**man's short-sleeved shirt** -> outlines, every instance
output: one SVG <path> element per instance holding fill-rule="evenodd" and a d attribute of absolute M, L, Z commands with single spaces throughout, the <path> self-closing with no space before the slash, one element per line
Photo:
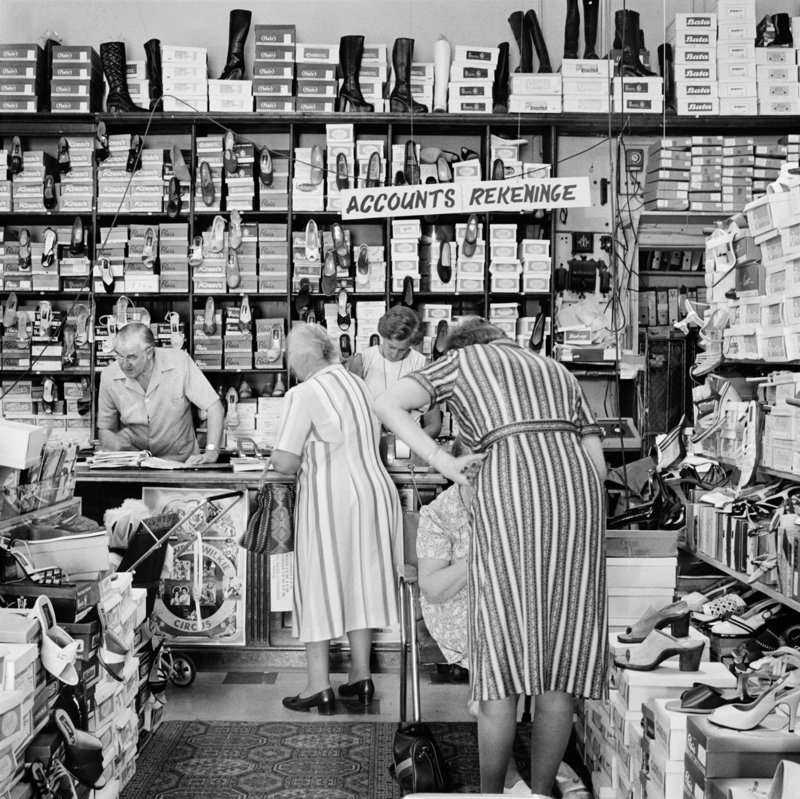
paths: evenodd
<path fill-rule="evenodd" d="M 183 461 L 199 451 L 194 429 L 191 411 L 192 404 L 204 412 L 219 399 L 214 389 L 186 351 L 156 348 L 154 352 L 154 367 L 146 393 L 136 380 L 126 377 L 118 363 L 114 362 L 102 371 L 98 407 L 98 429 L 115 431 L 128 427 L 134 434 L 133 449 L 150 450 L 154 456 Z"/>

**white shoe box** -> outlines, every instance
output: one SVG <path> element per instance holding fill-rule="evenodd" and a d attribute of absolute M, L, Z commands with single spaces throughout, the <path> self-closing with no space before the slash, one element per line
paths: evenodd
<path fill-rule="evenodd" d="M 661 746 L 657 743 L 651 743 L 649 750 L 649 780 L 652 784 L 653 792 L 648 787 L 648 795 L 660 796 L 664 799 L 683 799 L 684 794 L 683 789 L 684 766 L 683 757 L 679 760 L 671 760 Z"/>
<path fill-rule="evenodd" d="M 694 98 L 677 99 L 677 112 L 679 116 L 714 116 L 720 114 L 719 98 L 711 98 L 699 100 Z"/>
<path fill-rule="evenodd" d="M 676 660 L 669 660 L 677 665 L 662 665 L 651 671 L 636 671 L 628 669 L 622 670 L 619 689 L 621 697 L 627 708 L 632 709 L 651 699 L 659 698 L 672 699 L 679 699 L 684 690 L 693 686 L 695 682 L 702 682 L 723 689 L 736 687 L 736 679 L 722 663 L 702 662 L 698 671 L 680 671 Z"/>

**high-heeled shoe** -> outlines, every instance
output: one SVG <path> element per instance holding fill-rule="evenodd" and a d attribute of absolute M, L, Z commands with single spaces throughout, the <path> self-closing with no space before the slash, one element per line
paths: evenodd
<path fill-rule="evenodd" d="M 790 672 L 756 700 L 748 704 L 739 704 L 727 705 L 716 710 L 709 716 L 709 721 L 715 725 L 741 731 L 753 729 L 759 725 L 780 706 L 786 707 L 789 711 L 788 728 L 789 732 L 794 732 L 798 706 L 800 702 L 800 686 L 795 676 L 798 672 Z"/>
<path fill-rule="evenodd" d="M 341 684 L 338 689 L 340 697 L 347 698 L 357 697 L 361 705 L 370 705 L 373 701 L 375 690 L 373 680 L 368 678 L 352 683 Z"/>
<path fill-rule="evenodd" d="M 478 219 L 476 214 L 470 214 L 466 226 L 464 238 L 461 249 L 464 256 L 468 257 L 472 257 L 476 249 L 476 245 L 478 236 Z"/>
<path fill-rule="evenodd" d="M 742 672 L 738 674 L 737 688 L 726 692 L 716 687 L 703 683 L 697 683 L 682 693 L 680 699 L 668 701 L 665 705 L 666 709 L 673 712 L 696 714 L 710 714 L 720 707 L 731 704 L 752 702 L 753 698 L 747 693 L 747 683 L 750 676 L 748 672 Z"/>
<path fill-rule="evenodd" d="M 628 627 L 626 632 L 617 636 L 618 641 L 622 643 L 642 643 L 653 629 L 661 629 L 670 625 L 673 637 L 686 637 L 689 633 L 689 609 L 685 602 L 681 600 L 659 609 L 650 607 L 632 627 Z"/>
<path fill-rule="evenodd" d="M 337 272 L 335 255 L 333 251 L 328 251 L 325 256 L 321 272 L 320 287 L 320 292 L 326 296 L 333 296 L 337 285 Z"/>
<path fill-rule="evenodd" d="M 417 155 L 416 144 L 413 139 L 408 139 L 405 145 L 404 168 L 404 174 L 405 180 L 408 185 L 418 185 L 421 181 L 421 176 L 419 163 Z"/>
<path fill-rule="evenodd" d="M 308 697 L 302 698 L 298 695 L 291 697 L 285 697 L 282 701 L 283 706 L 291 710 L 303 712 L 307 712 L 316 707 L 321 715 L 330 715 L 335 713 L 335 695 L 330 687 Z"/>
<path fill-rule="evenodd" d="M 341 36 L 339 48 L 339 65 L 343 78 L 343 83 L 339 91 L 336 106 L 336 112 L 343 112 L 349 110 L 356 113 L 368 113 L 374 111 L 374 105 L 364 99 L 360 86 L 359 77 L 364 45 L 364 36 L 358 35 Z"/>
<path fill-rule="evenodd" d="M 437 275 L 442 283 L 449 283 L 452 278 L 452 253 L 449 241 L 443 240 L 440 243 L 440 248 L 439 257 L 437 263 Z"/>
<path fill-rule="evenodd" d="M 613 658 L 616 665 L 620 668 L 641 671 L 651 671 L 667 659 L 679 655 L 679 670 L 684 671 L 699 671 L 700 664 L 705 641 L 687 638 L 677 639 L 658 630 L 653 630 L 641 645 L 634 651 L 627 650 L 625 658 L 617 657 Z"/>
<path fill-rule="evenodd" d="M 795 763 L 788 760 L 781 760 L 778 764 L 768 791 L 760 789 L 758 780 L 751 780 L 752 785 L 745 787 L 729 787 L 729 799 L 790 799 L 796 793 L 796 787 L 800 782 L 800 764 Z"/>
<path fill-rule="evenodd" d="M 375 188 L 379 186 L 382 178 L 382 164 L 380 155 L 376 152 L 372 152 L 369 158 L 366 173 L 365 188 Z"/>
<path fill-rule="evenodd" d="M 267 147 L 264 147 L 261 152 L 259 162 L 259 177 L 262 184 L 265 188 L 270 187 L 273 183 L 274 172 L 273 163 L 270 151 Z"/>
<path fill-rule="evenodd" d="M 754 605 L 746 611 L 740 614 L 731 614 L 725 619 L 711 625 L 710 632 L 716 635 L 727 636 L 738 636 L 756 634 L 762 629 L 768 620 L 779 613 L 783 609 L 783 605 L 773 599 L 766 599 Z"/>
<path fill-rule="evenodd" d="M 347 157 L 344 153 L 338 153 L 336 157 L 336 183 L 337 187 L 340 191 L 350 188 Z"/>

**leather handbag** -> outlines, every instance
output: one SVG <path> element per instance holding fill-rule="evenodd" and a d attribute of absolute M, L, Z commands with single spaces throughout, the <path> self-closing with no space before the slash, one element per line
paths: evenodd
<path fill-rule="evenodd" d="M 293 550 L 293 519 L 295 500 L 295 488 L 294 484 L 263 482 L 257 492 L 256 505 L 248 521 L 247 528 L 238 541 L 239 545 L 251 552 L 258 555 L 286 553 Z"/>
<path fill-rule="evenodd" d="M 446 791 L 445 773 L 442 756 L 429 727 L 423 722 L 416 721 L 409 723 L 401 723 L 396 730 L 393 745 L 393 764 L 389 770 L 400 784 L 402 795 L 421 793 L 437 793 Z"/>

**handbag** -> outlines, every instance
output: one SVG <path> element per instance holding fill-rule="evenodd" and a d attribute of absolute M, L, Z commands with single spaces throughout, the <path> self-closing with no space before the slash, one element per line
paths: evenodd
<path fill-rule="evenodd" d="M 245 532 L 241 535 L 238 542 L 240 546 L 257 555 L 286 553 L 293 550 L 293 520 L 295 500 L 295 485 L 286 483 L 262 482 L 256 494 L 256 505 L 249 518 Z"/>
<path fill-rule="evenodd" d="M 393 748 L 394 763 L 390 768 L 390 772 L 400 784 L 402 794 L 429 793 L 446 792 L 446 787 L 442 755 L 428 726 L 422 722 L 416 721 L 409 723 L 400 723 L 395 733 Z"/>

